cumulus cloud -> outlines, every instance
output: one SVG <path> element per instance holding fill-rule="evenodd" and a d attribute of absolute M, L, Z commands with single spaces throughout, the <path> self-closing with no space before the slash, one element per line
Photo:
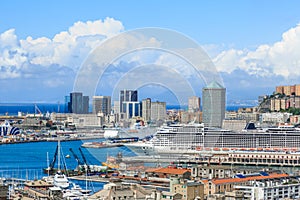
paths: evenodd
<path fill-rule="evenodd" d="M 28 76 L 26 69 L 32 68 L 30 66 L 49 67 L 54 65 L 70 67 L 75 71 L 77 70 L 90 51 L 100 44 L 105 39 L 113 36 L 124 30 L 122 23 L 112 18 L 106 18 L 105 20 L 101 20 L 82 22 L 80 21 L 73 24 L 67 31 L 63 31 L 57 34 L 52 38 L 42 37 L 34 39 L 30 35 L 24 40 L 19 40 L 13 28 L 0 34 L 0 53 L 1 55 L 0 60 L 1 74 L 0 78 L 13 78 L 22 76 L 24 77 Z"/>
<path fill-rule="evenodd" d="M 245 71 L 251 75 L 266 76 L 270 76 L 277 75 L 287 78 L 298 76 L 300 76 L 300 70 L 294 70 L 299 69 L 300 65 L 300 24 L 295 27 L 290 29 L 282 34 L 282 39 L 274 44 L 268 45 L 266 44 L 258 46 L 254 51 L 252 51 L 245 49 L 241 50 L 233 49 L 226 50 L 217 55 L 213 60 L 217 68 L 220 72 L 224 72 L 231 73 L 237 69 L 241 69 Z"/>

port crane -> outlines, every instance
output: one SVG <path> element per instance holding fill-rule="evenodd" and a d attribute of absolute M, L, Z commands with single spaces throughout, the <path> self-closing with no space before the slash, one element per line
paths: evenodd
<path fill-rule="evenodd" d="M 89 173 L 90 171 L 90 167 L 87 162 L 86 158 L 83 153 L 80 147 L 79 149 L 80 153 L 82 157 L 84 163 L 87 167 L 86 172 Z"/>
<path fill-rule="evenodd" d="M 78 165 L 79 167 L 79 165 L 83 165 L 84 164 L 75 153 L 71 147 L 69 150 L 72 154 L 76 160 Z"/>

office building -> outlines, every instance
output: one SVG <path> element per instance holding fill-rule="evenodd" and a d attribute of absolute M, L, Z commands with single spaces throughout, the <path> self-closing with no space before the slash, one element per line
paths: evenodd
<path fill-rule="evenodd" d="M 225 117 L 225 101 L 226 89 L 218 83 L 214 81 L 205 87 L 202 91 L 203 109 L 202 108 L 203 116 L 203 121 L 206 126 L 219 127 L 223 126 L 222 125 L 222 121 Z"/>
<path fill-rule="evenodd" d="M 165 120 L 166 118 L 166 102 L 151 102 L 151 119 L 152 121 Z"/>
<path fill-rule="evenodd" d="M 102 114 L 107 115 L 111 114 L 111 97 L 109 96 L 93 96 L 93 113 L 97 114 L 98 113 L 104 113 Z"/>
<path fill-rule="evenodd" d="M 151 120 L 151 99 L 149 98 L 142 100 L 142 115 L 143 119 L 147 122 Z"/>
<path fill-rule="evenodd" d="M 123 102 L 134 102 L 138 101 L 138 94 L 137 90 L 122 90 L 120 91 L 119 102 L 120 106 L 119 110 L 120 108 L 120 113 L 123 113 L 124 111 L 123 106 Z"/>
<path fill-rule="evenodd" d="M 189 96 L 188 103 L 188 112 L 196 112 L 200 111 L 200 97 L 194 96 L 190 97 Z"/>
<path fill-rule="evenodd" d="M 120 91 L 119 100 L 119 115 L 120 119 L 125 119 L 127 114 L 126 113 L 124 106 L 124 102 L 137 102 L 138 100 L 138 94 L 137 90 L 122 90 Z"/>
<path fill-rule="evenodd" d="M 81 114 L 85 114 L 89 113 L 89 97 L 87 96 L 82 96 L 84 95 L 80 92 L 74 92 L 70 93 L 70 101 L 68 106 L 70 114 L 71 113 Z"/>
<path fill-rule="evenodd" d="M 124 101 L 122 106 L 123 108 L 123 114 L 122 112 L 123 116 L 122 119 L 130 119 L 134 117 L 138 117 L 141 116 L 141 107 L 140 102 L 134 101 L 136 102 L 130 101 Z"/>

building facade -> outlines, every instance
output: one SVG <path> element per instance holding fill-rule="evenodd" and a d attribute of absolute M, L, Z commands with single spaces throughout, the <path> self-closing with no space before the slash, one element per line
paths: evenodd
<path fill-rule="evenodd" d="M 149 98 L 142 100 L 142 115 L 143 119 L 147 122 L 151 120 L 151 99 Z"/>
<path fill-rule="evenodd" d="M 87 96 L 82 96 L 84 95 L 80 92 L 74 92 L 70 93 L 70 101 L 68 105 L 69 111 L 70 113 L 81 114 L 88 114 L 89 112 L 89 97 Z"/>
<path fill-rule="evenodd" d="M 134 101 L 124 101 L 122 107 L 123 108 L 122 119 L 130 119 L 134 117 L 138 117 L 141 116 L 141 107 L 140 102 Z"/>
<path fill-rule="evenodd" d="M 218 127 L 222 127 L 222 122 L 225 117 L 226 89 L 218 83 L 214 81 L 205 87 L 202 91 L 202 98 L 203 104 L 202 102 L 203 108 L 202 110 L 203 114 L 203 121 L 206 126 Z"/>
<path fill-rule="evenodd" d="M 128 90 L 124 89 L 126 90 L 121 90 L 119 96 L 119 115 L 120 119 L 124 119 L 126 115 L 125 113 L 126 113 L 124 105 L 127 105 L 123 103 L 126 102 L 137 102 L 138 100 L 138 94 L 137 90 Z"/>
<path fill-rule="evenodd" d="M 109 96 L 93 96 L 93 113 L 97 114 L 98 113 L 104 113 L 102 114 L 107 115 L 111 114 L 111 97 Z"/>
<path fill-rule="evenodd" d="M 151 102 L 151 119 L 152 121 L 165 120 L 166 118 L 166 102 Z"/>
<path fill-rule="evenodd" d="M 188 103 L 188 112 L 199 112 L 200 110 L 200 97 L 194 96 L 190 97 L 189 96 Z"/>
<path fill-rule="evenodd" d="M 300 84 L 295 84 L 297 85 L 281 86 L 276 86 L 275 91 L 275 93 L 279 94 L 283 94 L 287 96 L 293 95 L 298 96 L 300 96 Z"/>

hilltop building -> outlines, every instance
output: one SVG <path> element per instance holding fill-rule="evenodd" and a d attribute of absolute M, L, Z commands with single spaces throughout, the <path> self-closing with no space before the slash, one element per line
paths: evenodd
<path fill-rule="evenodd" d="M 283 94 L 287 96 L 291 96 L 292 95 L 296 96 L 300 96 L 300 84 L 295 84 L 297 85 L 281 86 L 276 86 L 275 92 L 278 94 Z"/>
<path fill-rule="evenodd" d="M 202 92 L 203 110 L 202 108 L 203 116 L 203 123 L 207 126 L 217 127 L 221 127 L 222 125 L 222 121 L 225 117 L 225 105 L 226 101 L 225 97 L 226 93 L 226 89 L 218 83 L 214 81 L 208 85 L 204 88 L 203 88 Z"/>

